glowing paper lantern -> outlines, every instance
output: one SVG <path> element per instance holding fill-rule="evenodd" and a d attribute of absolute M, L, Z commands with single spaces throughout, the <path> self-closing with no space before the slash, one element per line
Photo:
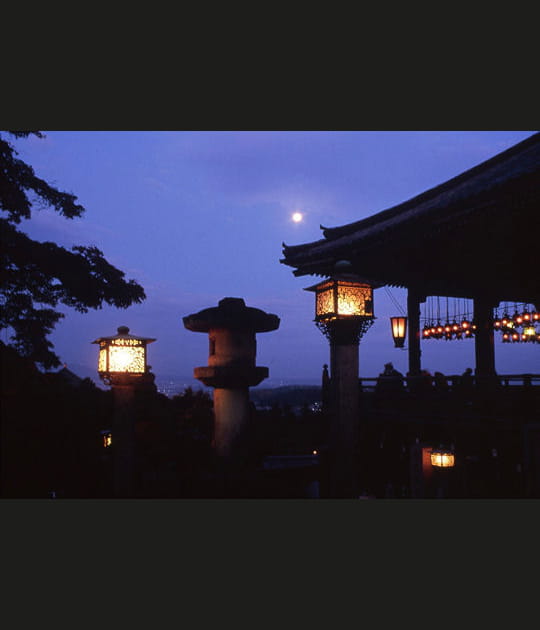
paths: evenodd
<path fill-rule="evenodd" d="M 396 348 L 403 348 L 406 335 L 407 321 L 407 317 L 402 316 L 390 317 L 392 334 L 394 342 Z"/>

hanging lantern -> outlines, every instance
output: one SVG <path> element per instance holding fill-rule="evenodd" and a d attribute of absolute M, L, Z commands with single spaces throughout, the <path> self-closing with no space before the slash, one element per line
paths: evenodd
<path fill-rule="evenodd" d="M 502 342 L 504 343 L 508 343 L 511 341 L 510 337 L 510 333 L 508 332 L 504 332 L 502 336 Z"/>
<path fill-rule="evenodd" d="M 407 321 L 407 317 L 400 316 L 390 317 L 391 329 L 394 342 L 396 348 L 403 348 L 406 335 Z"/>
<path fill-rule="evenodd" d="M 441 468 L 445 468 L 454 467 L 455 463 L 455 458 L 454 454 L 450 449 L 433 449 L 430 454 L 431 463 L 433 467 Z"/>

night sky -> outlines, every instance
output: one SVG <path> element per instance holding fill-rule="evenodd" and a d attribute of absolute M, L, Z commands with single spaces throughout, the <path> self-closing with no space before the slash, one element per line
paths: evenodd
<path fill-rule="evenodd" d="M 329 362 L 328 342 L 314 325 L 314 294 L 302 290 L 320 280 L 312 276 L 294 277 L 292 268 L 281 264 L 283 242 L 293 245 L 322 239 L 320 225 L 331 227 L 348 224 L 398 204 L 440 184 L 532 135 L 532 131 L 313 132 L 97 131 L 45 131 L 46 139 L 11 140 L 22 158 L 33 166 L 37 175 L 63 191 L 74 193 L 87 212 L 80 219 L 68 220 L 49 210 L 40 210 L 19 227 L 38 240 L 51 240 L 65 246 L 94 245 L 103 251 L 107 260 L 145 287 L 147 301 L 124 310 L 107 307 L 83 315 L 63 308 L 65 314 L 51 338 L 62 361 L 79 376 L 96 375 L 98 346 L 89 343 L 98 337 L 115 334 L 118 326 L 129 325 L 130 333 L 158 339 L 148 347 L 149 362 L 158 380 L 170 378 L 191 379 L 194 366 L 207 365 L 208 335 L 186 331 L 181 318 L 216 304 L 224 297 L 242 297 L 246 304 L 280 316 L 279 330 L 257 335 L 257 365 L 270 367 L 270 378 L 259 387 L 296 383 L 319 384 L 323 364 Z M 374 292 L 375 323 L 360 343 L 360 376 L 376 376 L 390 360 L 404 374 L 407 370 L 407 350 L 394 349 L 388 317 L 400 314 L 396 302 L 405 310 L 405 291 L 381 288 Z M 422 365 L 429 370 L 453 375 L 475 365 L 473 340 L 422 342 Z M 539 372 L 538 344 L 503 344 L 496 339 L 496 367 L 498 374 Z M 291 220 L 296 211 L 304 215 L 301 222 Z"/>

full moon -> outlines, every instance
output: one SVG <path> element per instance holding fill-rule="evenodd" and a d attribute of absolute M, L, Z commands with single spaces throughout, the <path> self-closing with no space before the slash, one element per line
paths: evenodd
<path fill-rule="evenodd" d="M 303 214 L 299 212 L 295 212 L 292 214 L 292 218 L 293 222 L 298 223 L 302 221 L 303 219 Z"/>

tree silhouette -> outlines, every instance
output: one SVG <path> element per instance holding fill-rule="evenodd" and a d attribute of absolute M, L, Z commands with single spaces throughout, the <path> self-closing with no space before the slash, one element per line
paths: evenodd
<path fill-rule="evenodd" d="M 0 329 L 8 328 L 11 333 L 9 344 L 23 356 L 46 368 L 60 366 L 60 359 L 52 350 L 54 344 L 47 338 L 64 314 L 55 309 L 61 303 L 80 312 L 101 308 L 104 303 L 120 308 L 126 308 L 145 299 L 144 288 L 133 280 L 126 280 L 123 272 L 111 265 L 97 247 L 74 246 L 69 250 L 52 242 L 37 242 L 16 227 L 21 221 L 31 219 L 33 211 L 45 208 L 52 208 L 67 219 L 79 218 L 86 210 L 78 203 L 75 195 L 58 190 L 37 176 L 32 167 L 18 158 L 15 147 L 0 133 L 0 264 Z M 40 138 L 44 137 L 40 131 L 8 131 L 14 138 L 24 138 L 32 134 Z"/>

